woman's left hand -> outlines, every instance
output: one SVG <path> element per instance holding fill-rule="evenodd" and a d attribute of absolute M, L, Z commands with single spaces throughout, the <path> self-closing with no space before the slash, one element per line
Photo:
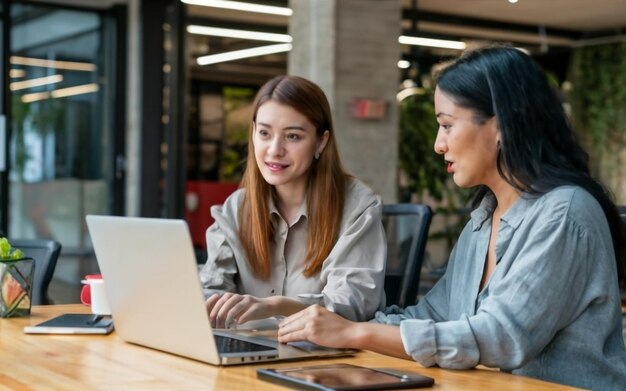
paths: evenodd
<path fill-rule="evenodd" d="M 351 348 L 356 347 L 356 339 L 358 336 L 358 323 L 347 320 L 336 314 L 318 305 L 312 305 L 303 310 L 288 317 L 281 321 L 279 326 L 278 337 L 279 342 L 283 343 L 306 340 L 324 346 L 338 348 Z"/>

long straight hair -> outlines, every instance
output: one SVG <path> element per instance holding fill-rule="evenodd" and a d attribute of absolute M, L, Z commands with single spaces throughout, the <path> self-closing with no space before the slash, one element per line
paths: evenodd
<path fill-rule="evenodd" d="M 239 237 L 253 272 L 258 278 L 267 279 L 271 273 L 270 244 L 275 234 L 271 223 L 268 204 L 270 196 L 276 197 L 274 188 L 265 181 L 256 162 L 253 141 L 254 124 L 260 106 L 269 101 L 274 101 L 291 107 L 304 116 L 315 126 L 317 138 L 321 138 L 326 130 L 330 132 L 326 146 L 318 159 L 314 159 L 308 171 L 308 179 L 306 192 L 309 233 L 306 254 L 304 275 L 309 277 L 319 272 L 324 261 L 330 253 L 336 241 L 343 212 L 347 183 L 349 176 L 344 169 L 338 153 L 329 103 L 323 91 L 315 84 L 303 78 L 294 76 L 277 76 L 263 85 L 257 94 L 253 104 L 254 111 L 249 133 L 247 162 L 242 184 L 245 189 L 239 216 Z"/>
<path fill-rule="evenodd" d="M 497 159 L 497 168 L 500 176 L 516 189 L 532 194 L 544 194 L 561 185 L 577 185 L 589 192 L 601 205 L 609 225 L 616 258 L 619 283 L 623 285 L 626 269 L 626 253 L 623 227 L 619 213 L 608 190 L 591 176 L 588 164 L 589 156 L 578 143 L 556 92 L 550 87 L 544 72 L 531 57 L 512 47 L 498 46 L 478 49 L 466 53 L 443 69 L 436 77 L 437 87 L 453 100 L 457 105 L 469 109 L 486 118 L 496 117 L 501 136 Z M 479 186 L 474 201 L 475 207 L 490 190 L 486 186 Z"/>

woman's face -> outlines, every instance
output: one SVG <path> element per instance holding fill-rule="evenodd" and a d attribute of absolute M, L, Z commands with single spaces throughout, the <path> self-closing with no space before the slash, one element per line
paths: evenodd
<path fill-rule="evenodd" d="M 253 125 L 253 142 L 256 162 L 265 180 L 271 185 L 276 186 L 277 190 L 288 187 L 292 190 L 298 190 L 303 191 L 306 186 L 309 169 L 316 153 L 321 153 L 328 141 L 329 131 L 325 132 L 321 138 L 317 136 L 315 127 L 308 118 L 289 106 L 271 100 L 262 104 L 257 111 L 256 121 Z"/>
<path fill-rule="evenodd" d="M 497 145 L 500 135 L 495 117 L 485 119 L 477 115 L 475 111 L 458 106 L 443 92 L 438 87 L 435 91 L 435 111 L 439 126 L 436 140 L 434 146 L 435 152 L 444 156 L 448 173 L 452 174 L 455 184 L 465 188 L 480 185 L 485 185 L 493 189 L 496 184 L 502 180 L 497 170 L 496 160 L 497 156 Z"/>

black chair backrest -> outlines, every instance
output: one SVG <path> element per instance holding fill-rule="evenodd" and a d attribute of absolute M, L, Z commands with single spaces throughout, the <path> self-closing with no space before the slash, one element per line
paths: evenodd
<path fill-rule="evenodd" d="M 12 246 L 21 250 L 26 256 L 34 259 L 35 265 L 35 273 L 33 281 L 33 289 L 31 301 L 32 305 L 39 305 L 52 304 L 48 296 L 48 288 L 52 278 L 61 249 L 61 244 L 53 240 L 25 239 L 8 239 Z"/>
<path fill-rule="evenodd" d="M 387 238 L 388 249 L 385 282 L 385 291 L 388 305 L 396 304 L 402 307 L 415 304 L 419 285 L 421 267 L 423 262 L 429 227 L 432 219 L 432 210 L 426 204 L 406 203 L 404 204 L 392 204 L 383 206 L 383 221 Z"/>

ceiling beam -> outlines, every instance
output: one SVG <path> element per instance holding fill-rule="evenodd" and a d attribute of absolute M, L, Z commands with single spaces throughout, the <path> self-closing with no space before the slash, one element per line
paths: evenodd
<path fill-rule="evenodd" d="M 411 9 L 403 9 L 402 14 L 402 19 L 411 21 L 413 26 L 416 22 L 433 22 L 442 24 L 455 25 L 477 28 L 504 30 L 522 33 L 532 33 L 536 34 L 541 26 L 533 25 L 521 24 L 484 19 L 454 15 L 430 12 Z M 545 27 L 545 33 L 549 36 L 557 36 L 574 40 L 578 39 L 583 35 L 582 32 L 572 30 L 560 29 Z"/>

